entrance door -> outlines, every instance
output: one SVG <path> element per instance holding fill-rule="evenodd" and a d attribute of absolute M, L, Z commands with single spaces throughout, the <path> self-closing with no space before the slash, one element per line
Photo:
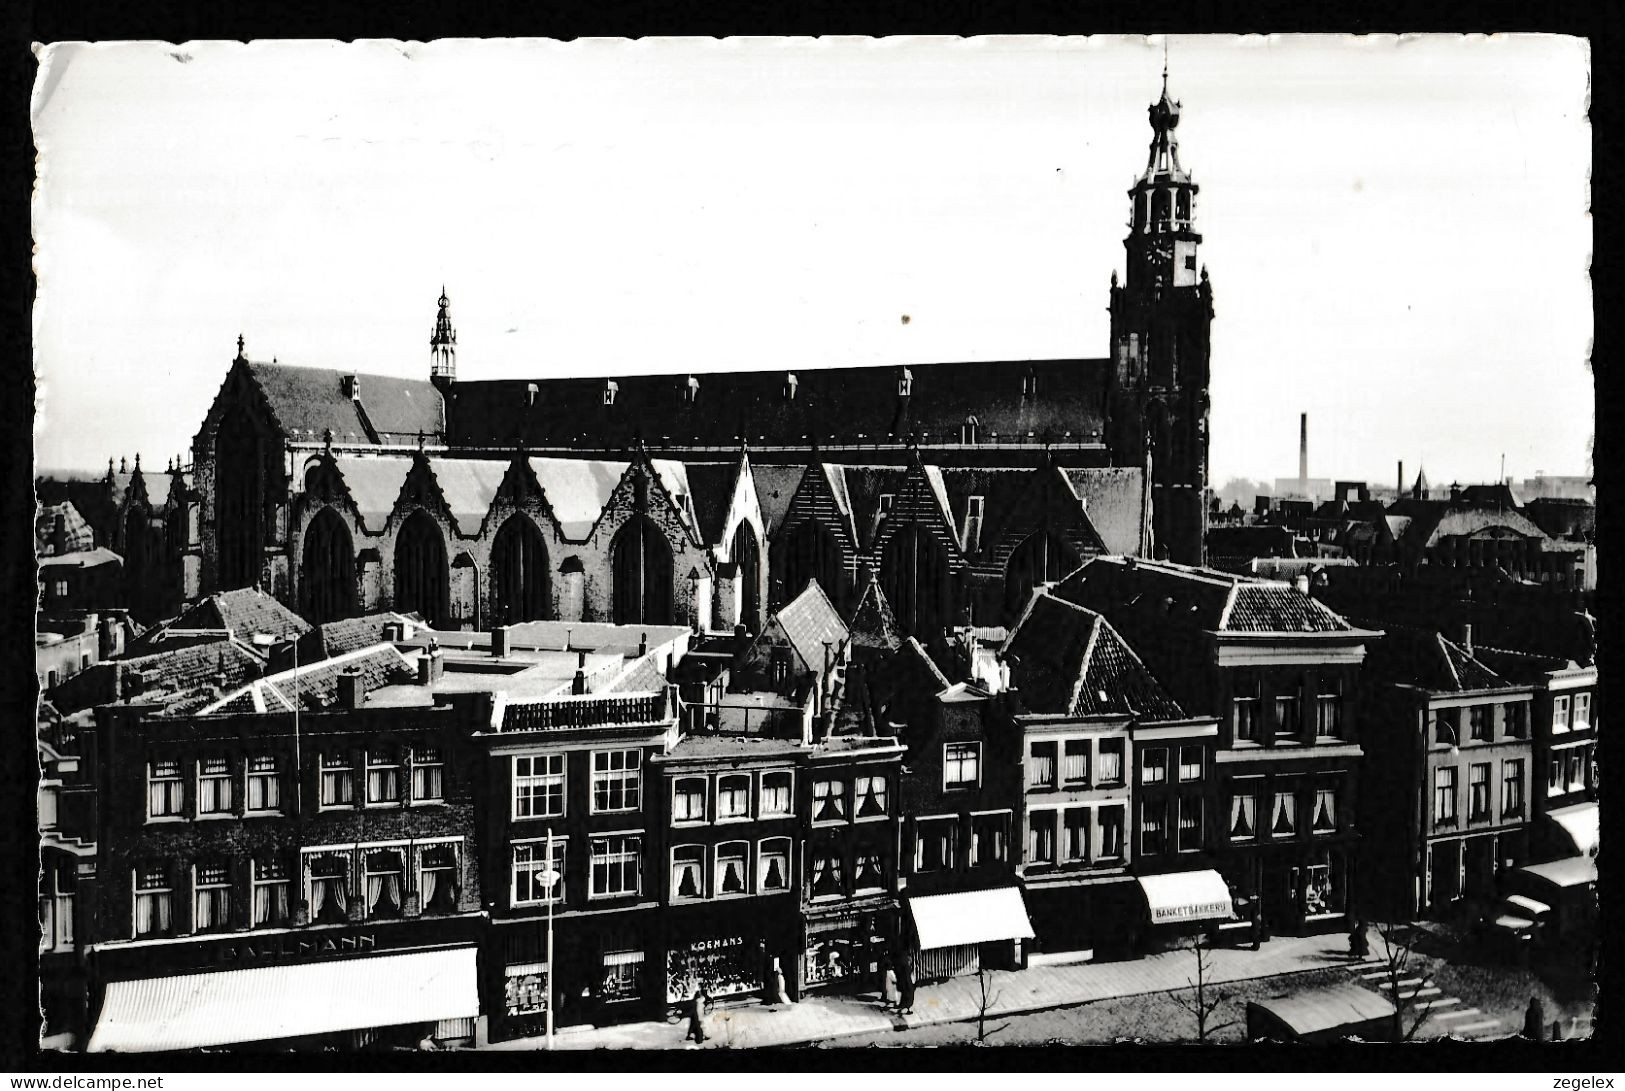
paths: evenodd
<path fill-rule="evenodd" d="M 1449 912 L 1460 897 L 1461 845 L 1459 841 L 1438 842 L 1430 848 L 1430 909 L 1436 913 Z"/>

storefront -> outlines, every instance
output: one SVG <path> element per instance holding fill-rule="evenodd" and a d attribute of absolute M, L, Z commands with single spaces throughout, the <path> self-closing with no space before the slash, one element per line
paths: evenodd
<path fill-rule="evenodd" d="M 1040 882 L 1029 878 L 1023 897 L 1036 935 L 1030 945 L 1029 965 L 1050 962 L 1109 961 L 1134 957 L 1137 918 L 1143 913 L 1138 886 L 1132 876 L 1121 874 L 1060 882 Z"/>
<path fill-rule="evenodd" d="M 837 989 L 860 990 L 877 988 L 883 963 L 896 946 L 896 908 L 889 898 L 860 909 L 849 905 L 839 909 L 821 912 L 809 910 L 806 918 L 802 965 L 803 990 Z"/>
<path fill-rule="evenodd" d="M 1187 937 L 1216 932 L 1220 925 L 1235 918 L 1234 897 L 1227 883 L 1214 869 L 1141 876 L 1137 880 L 1144 903 L 1144 951 L 1163 950 L 1179 944 Z"/>
<path fill-rule="evenodd" d="M 548 972 L 545 922 L 499 922 L 493 929 L 488 987 L 494 995 L 486 1010 L 500 1009 L 500 1022 L 492 1028 L 492 1037 L 501 1040 L 545 1034 L 548 1002 L 555 1003 L 555 1027 L 589 1023 L 599 1025 L 653 1018 L 665 1011 L 655 964 L 661 948 L 651 945 L 648 911 L 565 917 L 555 921 L 554 950 L 557 975 Z"/>
<path fill-rule="evenodd" d="M 476 947 L 370 955 L 352 949 L 347 958 L 114 981 L 107 984 L 88 1051 L 133 1052 L 181 1050 L 249 1043 L 314 1048 L 327 1046 L 412 1045 L 430 1037 L 442 1040 L 472 1040 L 479 1007 Z"/>
<path fill-rule="evenodd" d="M 1022 959 L 1022 945 L 1035 936 L 1019 887 L 1008 887 L 910 898 L 908 905 L 913 928 L 912 971 L 916 981 L 938 980 L 975 974 L 981 969 L 1003 969 L 1018 966 Z"/>

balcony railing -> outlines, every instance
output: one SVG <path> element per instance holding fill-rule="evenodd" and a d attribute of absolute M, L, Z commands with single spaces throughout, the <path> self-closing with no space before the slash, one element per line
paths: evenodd
<path fill-rule="evenodd" d="M 501 728 L 503 732 L 528 732 L 585 729 L 623 725 L 656 723 L 670 718 L 673 703 L 668 700 L 668 692 L 606 695 L 585 694 L 550 698 L 538 701 L 509 703 L 504 712 Z"/>

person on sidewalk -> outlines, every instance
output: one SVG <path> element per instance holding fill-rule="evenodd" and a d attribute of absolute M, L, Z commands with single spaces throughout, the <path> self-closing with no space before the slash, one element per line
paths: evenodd
<path fill-rule="evenodd" d="M 915 982 L 911 971 L 906 962 L 900 962 L 897 973 L 898 981 L 898 1002 L 897 1013 L 903 1015 L 912 1013 L 915 1000 Z"/>
<path fill-rule="evenodd" d="M 1529 1040 L 1538 1042 L 1544 1040 L 1546 1025 L 1544 1015 L 1544 1008 L 1538 996 L 1531 996 L 1527 1009 L 1524 1023 L 1523 1036 Z"/>
<path fill-rule="evenodd" d="M 1365 925 L 1363 921 L 1355 920 L 1349 935 L 1349 953 L 1352 958 L 1362 960 L 1369 957 L 1370 952 L 1368 939 Z"/>
<path fill-rule="evenodd" d="M 889 1010 L 898 1004 L 898 973 L 889 959 L 884 963 L 882 979 L 882 995 L 883 1007 Z"/>
<path fill-rule="evenodd" d="M 789 1006 L 790 1002 L 787 994 L 785 978 L 779 957 L 772 958 L 769 986 L 770 992 L 769 1004 Z"/>
<path fill-rule="evenodd" d="M 703 986 L 692 995 L 689 1004 L 689 1024 L 685 1039 L 691 1039 L 698 1045 L 702 1045 L 706 1039 L 704 1021 L 710 998 Z"/>

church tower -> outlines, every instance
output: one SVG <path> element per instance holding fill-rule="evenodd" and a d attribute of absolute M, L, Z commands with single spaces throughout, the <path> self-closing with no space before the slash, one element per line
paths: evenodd
<path fill-rule="evenodd" d="M 1121 285 L 1113 273 L 1110 304 L 1113 367 L 1108 382 L 1106 435 L 1115 465 L 1150 466 L 1154 555 L 1185 564 L 1202 564 L 1206 516 L 1204 497 L 1208 466 L 1209 334 L 1213 310 L 1208 274 L 1197 258 L 1202 237 L 1195 229 L 1194 208 L 1198 187 L 1179 163 L 1176 133 L 1181 105 L 1169 98 L 1165 64 L 1161 99 L 1148 109 L 1153 133 L 1146 170 L 1129 192 L 1132 204 L 1126 248 L 1126 278 Z"/>
<path fill-rule="evenodd" d="M 438 313 L 430 344 L 431 356 L 431 380 L 448 398 L 456 377 L 456 334 L 449 315 L 449 300 L 443 287 L 438 302 Z"/>

